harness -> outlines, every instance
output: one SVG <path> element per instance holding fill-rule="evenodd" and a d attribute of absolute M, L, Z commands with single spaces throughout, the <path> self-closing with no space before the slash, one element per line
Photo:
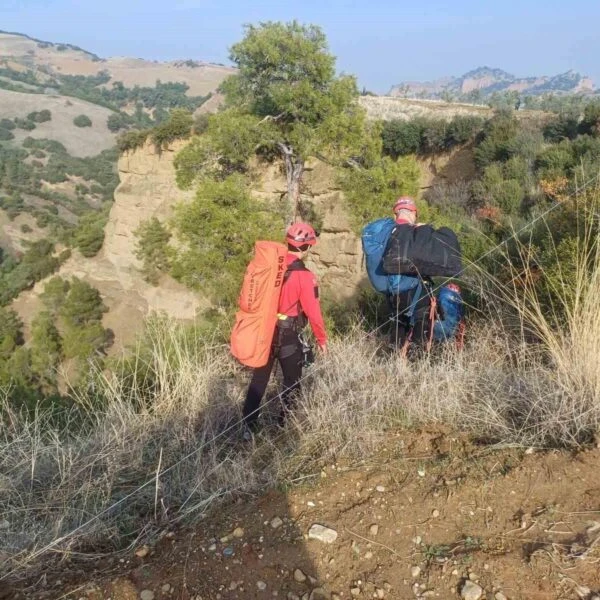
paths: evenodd
<path fill-rule="evenodd" d="M 305 366 L 313 362 L 314 358 L 313 349 L 304 336 L 302 332 L 308 321 L 301 309 L 299 300 L 281 312 L 277 314 L 277 318 L 276 329 L 272 351 L 274 356 L 285 358 L 295 352 L 297 347 L 297 340 L 302 345 L 303 359 Z M 308 271 L 302 260 L 297 259 L 289 264 L 283 278 L 283 286 L 287 282 L 293 271 Z M 294 304 L 298 305 L 298 316 L 290 316 L 284 313 L 292 308 Z M 297 335 L 290 336 L 292 332 Z"/>
<path fill-rule="evenodd" d="M 426 347 L 426 351 L 430 352 L 433 341 L 433 324 L 436 316 L 437 308 L 437 301 L 431 290 L 433 282 L 428 278 L 423 278 L 419 277 L 417 286 L 414 288 L 414 292 L 409 306 L 399 314 L 396 300 L 395 306 L 391 307 L 397 311 L 389 318 L 396 323 L 402 318 L 408 325 L 408 334 L 401 350 L 402 357 L 406 357 L 411 342 L 416 319 L 417 306 L 424 294 L 429 297 L 430 302 L 429 311 L 429 321 L 430 323 Z M 391 295 L 390 300 L 397 297 L 397 295 Z"/>

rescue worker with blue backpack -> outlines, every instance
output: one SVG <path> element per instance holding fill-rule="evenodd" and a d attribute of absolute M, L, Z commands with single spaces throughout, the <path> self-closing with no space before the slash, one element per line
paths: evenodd
<path fill-rule="evenodd" d="M 453 283 L 443 286 L 435 297 L 432 276 L 454 277 L 459 275 L 462 270 L 459 245 L 455 234 L 448 228 L 435 229 L 429 225 L 417 223 L 417 206 L 412 198 L 405 196 L 397 199 L 392 208 L 395 218 L 383 218 L 368 224 L 362 231 L 362 241 L 368 276 L 375 290 L 386 295 L 390 311 L 391 342 L 394 347 L 401 348 L 405 355 L 410 347 L 417 350 L 430 349 L 434 341 L 441 342 L 462 337 L 463 305 L 459 287 Z"/>

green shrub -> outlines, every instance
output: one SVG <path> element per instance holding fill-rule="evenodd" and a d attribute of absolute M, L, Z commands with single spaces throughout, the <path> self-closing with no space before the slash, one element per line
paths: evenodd
<path fill-rule="evenodd" d="M 104 239 L 104 227 L 106 223 L 107 216 L 102 213 L 89 213 L 81 218 L 73 236 L 75 246 L 79 249 L 83 256 L 88 257 L 95 256 L 102 247 Z"/>
<path fill-rule="evenodd" d="M 14 134 L 10 130 L 0 127 L 0 141 L 9 141 L 13 139 L 14 139 Z"/>
<path fill-rule="evenodd" d="M 81 114 L 74 118 L 73 123 L 76 126 L 82 128 L 87 127 L 91 127 L 92 123 L 91 119 L 87 116 L 83 114 Z"/>
<path fill-rule="evenodd" d="M 168 244 L 171 237 L 171 233 L 167 229 L 155 216 L 149 220 L 142 223 L 134 233 L 137 239 L 135 255 L 143 263 L 142 272 L 146 281 L 156 285 L 161 273 L 166 273 L 170 271 L 171 261 Z"/>
<path fill-rule="evenodd" d="M 340 184 L 344 192 L 355 231 L 359 232 L 364 225 L 374 219 L 387 215 L 391 212 L 391 206 L 395 198 L 402 195 L 416 196 L 419 190 L 420 170 L 414 158 L 410 156 L 401 157 L 396 160 L 386 156 L 377 164 L 369 169 L 347 169 L 342 172 L 340 178 Z M 426 216 L 426 205 L 421 205 L 423 218 Z"/>
<path fill-rule="evenodd" d="M 33 130 L 36 128 L 36 124 L 31 120 L 27 119 L 16 118 L 14 121 L 17 128 L 18 128 L 29 131 Z"/>
<path fill-rule="evenodd" d="M 518 213 L 521 207 L 525 194 L 521 183 L 516 179 L 509 179 L 505 178 L 503 165 L 499 163 L 494 163 L 485 168 L 483 177 L 473 184 L 473 194 L 476 201 L 479 205 L 491 206 L 500 208 L 503 213 L 509 215 L 514 215 Z"/>
<path fill-rule="evenodd" d="M 415 120 L 408 121 L 400 120 L 391 120 L 385 122 L 382 131 L 383 149 L 386 155 L 394 157 L 417 153 L 420 149 L 423 130 L 423 125 L 421 121 Z"/>
<path fill-rule="evenodd" d="M 254 243 L 257 239 L 280 239 L 282 232 L 282 220 L 271 205 L 262 205 L 251 197 L 245 178 L 239 174 L 234 174 L 221 181 L 201 180 L 193 202 L 176 206 L 173 230 L 181 247 L 173 258 L 171 275 L 194 289 L 200 289 L 211 297 L 216 303 L 230 307 L 234 305 L 241 283 L 241 278 L 251 254 Z"/>
<path fill-rule="evenodd" d="M 35 123 L 42 123 L 50 121 L 52 117 L 50 110 L 46 109 L 40 111 L 36 111 L 28 114 L 27 120 L 31 121 Z"/>
<path fill-rule="evenodd" d="M 122 153 L 142 147 L 146 142 L 150 134 L 150 130 L 135 130 L 133 131 L 129 131 L 121 135 L 117 140 L 117 144 L 118 150 Z"/>
<path fill-rule="evenodd" d="M 67 325 L 75 328 L 87 324 L 101 321 L 103 315 L 107 310 L 97 289 L 86 282 L 75 277 L 70 283 L 69 288 L 62 304 L 59 309 L 59 314 L 64 320 Z"/>
<path fill-rule="evenodd" d="M 194 122 L 193 118 L 190 112 L 181 109 L 177 109 L 172 111 L 169 118 L 166 122 L 162 123 L 152 130 L 151 134 L 151 138 L 156 147 L 160 149 L 178 139 L 184 139 L 190 136 Z"/>
<path fill-rule="evenodd" d="M 483 139 L 477 146 L 474 152 L 476 164 L 482 169 L 493 162 L 507 160 L 515 151 L 514 141 L 519 131 L 519 124 L 510 111 L 499 111 L 493 118 L 486 123 L 483 130 Z"/>
<path fill-rule="evenodd" d="M 0 128 L 8 130 L 14 130 L 16 127 L 15 123 L 10 119 L 5 118 L 1 118 L 3 119 L 0 119 Z"/>

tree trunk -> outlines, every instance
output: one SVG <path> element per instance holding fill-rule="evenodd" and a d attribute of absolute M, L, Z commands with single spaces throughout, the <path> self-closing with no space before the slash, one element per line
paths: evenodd
<path fill-rule="evenodd" d="M 280 143 L 279 148 L 283 155 L 286 173 L 287 195 L 286 226 L 294 222 L 298 215 L 298 211 L 300 184 L 304 169 L 304 160 L 294 154 L 293 148 L 284 144 Z"/>

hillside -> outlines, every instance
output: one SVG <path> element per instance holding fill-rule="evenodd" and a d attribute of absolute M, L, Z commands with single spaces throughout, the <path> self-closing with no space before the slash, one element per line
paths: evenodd
<path fill-rule="evenodd" d="M 274 597 L 286 600 L 340 600 L 347 598 L 478 600 L 597 600 L 600 589 L 598 538 L 600 514 L 595 476 L 600 460 L 600 449 L 590 450 L 578 456 L 576 469 L 568 455 L 517 450 L 482 450 L 464 437 L 434 425 L 412 432 L 400 431 L 388 434 L 374 454 L 357 461 L 332 460 L 285 490 L 273 490 L 257 496 L 237 495 L 214 510 L 203 514 L 198 527 L 162 529 L 153 544 L 135 546 L 119 557 L 101 559 L 92 566 L 73 559 L 40 590 L 19 586 L 10 597 L 36 599 L 134 600 L 138 598 L 197 600 L 247 600 Z M 312 525 L 321 523 L 332 530 L 335 539 L 329 543 L 310 538 Z"/>
<path fill-rule="evenodd" d="M 94 156 L 115 146 L 116 133 L 107 128 L 107 119 L 114 112 L 104 107 L 78 99 L 57 95 L 30 94 L 0 89 L 0 110 L 3 118 L 17 118 L 26 119 L 28 114 L 45 110 L 50 110 L 52 117 L 49 121 L 40 123 L 32 131 L 16 128 L 13 132 L 15 145 L 21 145 L 26 138 L 54 140 L 63 145 L 70 155 L 77 157 Z M 92 125 L 85 127 L 77 127 L 73 122 L 76 117 L 83 114 L 90 118 Z"/>
<path fill-rule="evenodd" d="M 391 88 L 389 95 L 413 98 L 420 98 L 441 99 L 451 97 L 459 100 L 464 99 L 484 99 L 495 93 L 515 92 L 522 95 L 563 94 L 590 93 L 594 91 L 594 84 L 590 78 L 573 71 L 569 71 L 553 76 L 535 76 L 523 78 L 519 78 L 498 68 L 480 67 L 457 77 L 446 77 L 426 82 L 418 82 L 410 81 L 398 83 Z"/>
<path fill-rule="evenodd" d="M 22 290 L 30 287 L 40 277 L 19 276 L 19 264 L 30 251 L 37 257 L 33 262 L 45 263 L 40 274 L 48 272 L 55 261 L 63 262 L 75 248 L 86 258 L 94 256 L 102 246 L 104 231 L 118 181 L 116 144 L 118 136 L 130 130 L 154 127 L 168 120 L 171 110 L 179 108 L 193 112 L 210 100 L 218 85 L 232 70 L 228 68 L 189 60 L 164 63 L 125 58 L 104 59 L 70 44 L 41 41 L 20 34 L 0 33 L 0 211 L 1 275 L 3 279 L 2 305 L 6 304 Z M 219 99 L 203 106 L 203 112 L 215 111 Z"/>
<path fill-rule="evenodd" d="M 164 220 L 172 215 L 173 205 L 190 199 L 191 195 L 178 189 L 174 180 L 173 160 L 175 153 L 185 145 L 181 141 L 159 154 L 152 145 L 148 144 L 137 152 L 125 154 L 119 159 L 118 168 L 120 184 L 115 191 L 115 199 L 108 216 L 102 248 L 96 256 L 86 258 L 76 251 L 55 273 L 39 282 L 30 290 L 24 292 L 13 302 L 12 307 L 25 323 L 25 336 L 29 337 L 31 322 L 43 307 L 39 297 L 50 277 L 57 275 L 65 278 L 78 277 L 100 291 L 108 310 L 103 320 L 104 326 L 113 330 L 115 338 L 112 351 L 118 353 L 128 344 L 132 344 L 143 330 L 144 319 L 153 312 L 162 313 L 176 319 L 192 321 L 202 304 L 201 298 L 167 276 L 162 278 L 158 287 L 143 281 L 139 261 L 135 256 L 136 239 L 134 233 L 143 221 L 156 217 Z"/>
<path fill-rule="evenodd" d="M 69 44 L 55 43 L 32 39 L 25 35 L 4 32 L 0 34 L 0 64 L 4 62 L 9 67 L 39 71 L 44 77 L 54 75 L 93 76 L 102 71 L 109 72 L 110 78 L 109 83 L 120 81 L 127 87 L 148 86 L 153 87 L 158 79 L 162 82 L 180 82 L 189 86 L 190 95 L 205 95 L 213 91 L 224 78 L 233 72 L 232 68 L 193 60 L 184 60 L 168 62 L 159 62 L 127 57 L 102 58 Z"/>

